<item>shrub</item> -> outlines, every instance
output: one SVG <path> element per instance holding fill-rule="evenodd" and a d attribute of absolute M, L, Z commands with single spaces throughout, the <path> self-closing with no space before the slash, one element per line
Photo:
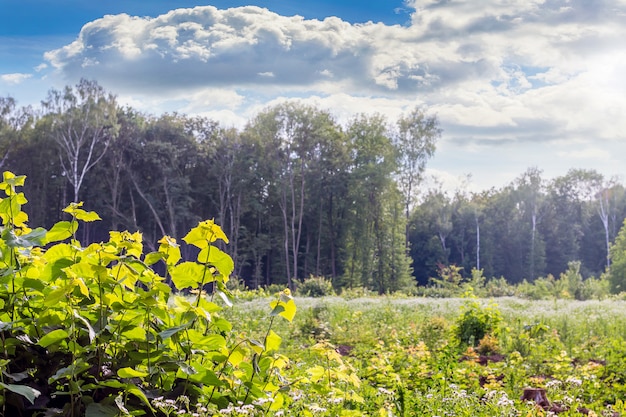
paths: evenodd
<path fill-rule="evenodd" d="M 3 349 L 0 364 L 0 415 L 62 415 L 72 417 L 87 415 L 141 415 L 160 407 L 148 397 L 162 397 L 173 402 L 182 394 L 192 401 L 219 408 L 271 397 L 279 407 L 284 398 L 280 388 L 287 383 L 282 373 L 289 361 L 277 353 L 282 339 L 270 329 L 277 315 L 292 321 L 296 307 L 289 291 L 284 289 L 270 304 L 270 322 L 264 338 L 257 341 L 233 331 L 233 324 L 223 317 L 215 296 L 230 305 L 226 284 L 234 267 L 231 257 L 214 245 L 217 240 L 229 242 L 222 229 L 211 220 L 201 222 L 182 239 L 199 250 L 196 260 L 181 262 L 181 251 L 175 239 L 165 236 L 155 252 L 144 254 L 141 233 L 111 231 L 109 241 L 83 247 L 76 234 L 81 223 L 101 220 L 97 213 L 84 211 L 81 203 L 73 203 L 63 210 L 71 220 L 58 222 L 49 231 L 42 228 L 31 229 L 26 224 L 28 217 L 21 209 L 27 198 L 16 189 L 24 184 L 25 178 L 5 171 L 0 187 L 6 195 L 0 202 L 1 235 L 0 242 L 0 333 Z M 151 267 L 161 261 L 177 292 Z M 210 298 L 204 291 L 211 287 Z"/>
<path fill-rule="evenodd" d="M 377 294 L 366 287 L 359 286 L 357 287 L 345 287 L 342 289 L 340 294 L 343 299 L 350 300 L 360 298 L 371 297 Z"/>
<path fill-rule="evenodd" d="M 495 334 L 502 319 L 500 312 L 494 303 L 484 307 L 477 301 L 472 299 L 463 304 L 461 308 L 461 313 L 455 321 L 454 332 L 457 339 L 462 345 L 476 346 L 486 335 L 491 335 Z"/>
<path fill-rule="evenodd" d="M 296 294 L 300 296 L 311 297 L 319 297 L 335 295 L 335 292 L 331 281 L 323 277 L 310 276 L 302 282 L 297 285 Z"/>

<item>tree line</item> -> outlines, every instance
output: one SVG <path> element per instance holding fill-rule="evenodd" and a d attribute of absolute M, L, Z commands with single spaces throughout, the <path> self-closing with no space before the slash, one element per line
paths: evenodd
<path fill-rule="evenodd" d="M 311 275 L 328 277 L 337 288 L 363 286 L 382 293 L 408 289 L 437 275 L 442 266 L 456 264 L 469 276 L 472 268 L 483 269 L 485 276 L 504 277 L 512 283 L 566 270 L 568 261 L 581 260 L 585 273 L 599 274 L 610 260 L 606 254 L 626 213 L 623 186 L 592 171 L 575 170 L 550 182 L 543 181 L 540 170 L 530 169 L 507 187 L 476 193 L 460 191 L 452 195 L 437 187 L 425 190 L 422 183 L 426 162 L 433 156 L 441 131 L 437 118 L 419 107 L 391 122 L 379 115 L 356 115 L 343 126 L 326 110 L 291 101 L 262 110 L 241 129 L 228 128 L 211 119 L 180 114 L 149 115 L 118 104 L 115 97 L 93 81 L 81 80 L 77 85 L 50 91 L 38 109 L 19 107 L 11 97 L 0 98 L 0 168 L 29 176 L 24 192 L 31 199 L 27 207 L 31 224 L 49 227 L 61 218 L 61 211 L 69 202 L 84 201 L 86 207 L 99 213 L 103 220 L 81 229 L 83 243 L 107 240 L 109 230 L 141 230 L 145 244 L 155 249 L 164 235 L 177 239 L 201 220 L 214 218 L 231 240 L 224 248 L 235 260 L 235 275 L 251 287 L 280 283 L 292 286 Z M 191 249 L 183 247 L 183 255 L 192 256 Z"/>
<path fill-rule="evenodd" d="M 566 174 L 548 181 L 542 178 L 542 172 L 536 168 L 529 168 L 507 186 L 475 193 L 466 193 L 461 189 L 454 193 L 446 192 L 437 186 L 427 191 L 413 213 L 410 222 L 410 253 L 416 267 L 414 271 L 417 281 L 425 284 L 430 277 L 436 276 L 442 267 L 452 264 L 462 267 L 466 275 L 473 269 L 482 270 L 485 277 L 505 277 L 508 282 L 514 284 L 552 275 L 554 277 L 567 270 L 570 262 L 580 262 L 581 274 L 585 277 L 598 277 L 611 267 L 610 249 L 626 217 L 626 195 L 624 187 L 616 178 L 607 178 L 593 169 L 571 169 Z"/>

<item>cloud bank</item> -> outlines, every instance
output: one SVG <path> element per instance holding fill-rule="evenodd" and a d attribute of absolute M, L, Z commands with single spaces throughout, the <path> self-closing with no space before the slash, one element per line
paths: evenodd
<path fill-rule="evenodd" d="M 181 111 L 218 116 L 236 125 L 266 104 L 297 97 L 330 109 L 341 117 L 357 111 L 378 111 L 393 117 L 415 105 L 423 105 L 438 115 L 444 129 L 445 148 L 457 147 L 469 153 L 524 144 L 550 143 L 555 155 L 576 155 L 577 160 L 584 159 L 586 149 L 591 160 L 608 152 L 598 147 L 623 142 L 626 126 L 626 83 L 622 74 L 626 73 L 626 0 L 484 0 L 478 8 L 475 2 L 458 0 L 415 0 L 406 2 L 414 11 L 405 26 L 376 23 L 351 24 L 336 17 L 317 20 L 284 16 L 253 6 L 220 10 L 211 6 L 175 10 L 154 18 L 112 14 L 86 24 L 74 42 L 45 54 L 45 59 L 56 72 L 70 82 L 82 77 L 93 78 L 119 94 L 157 107 L 165 102 L 176 103 Z"/>

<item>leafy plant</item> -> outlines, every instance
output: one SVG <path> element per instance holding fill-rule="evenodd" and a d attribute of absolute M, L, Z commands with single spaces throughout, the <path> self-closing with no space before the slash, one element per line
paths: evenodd
<path fill-rule="evenodd" d="M 200 222 L 182 240 L 198 249 L 196 260 L 181 262 L 181 250 L 175 239 L 165 236 L 156 252 L 144 253 L 141 233 L 111 231 L 109 241 L 83 247 L 76 237 L 80 223 L 100 220 L 98 214 L 84 210 L 81 203 L 73 203 L 63 210 L 72 218 L 56 223 L 49 231 L 27 227 L 28 216 L 21 208 L 28 200 L 16 189 L 24 184 L 25 178 L 5 171 L 0 187 L 7 196 L 0 200 L 2 227 L 0 243 L 0 389 L 3 415 L 34 415 L 44 412 L 48 416 L 108 416 L 164 413 L 155 408 L 155 398 L 174 401 L 181 396 L 221 409 L 233 404 L 250 404 L 261 398 L 273 399 L 266 409 L 280 408 L 287 380 L 281 375 L 290 361 L 278 352 L 282 339 L 271 329 L 276 316 L 292 321 L 297 308 L 288 290 L 281 291 L 271 303 L 270 323 L 261 340 L 234 332 L 233 324 L 220 315 L 224 305 L 231 306 L 226 284 L 234 267 L 231 257 L 216 246 L 217 240 L 228 244 L 228 239 L 220 227 L 211 220 Z M 166 272 L 162 277 L 151 267 L 160 262 L 164 263 Z M 165 283 L 170 279 L 178 293 Z"/>
<path fill-rule="evenodd" d="M 319 297 L 335 295 L 335 292 L 331 281 L 323 277 L 310 276 L 302 282 L 298 284 L 296 292 L 297 295 L 308 297 Z"/>
<path fill-rule="evenodd" d="M 490 335 L 497 330 L 502 318 L 500 313 L 495 304 L 490 304 L 484 308 L 477 300 L 470 299 L 462 306 L 461 313 L 456 320 L 455 325 L 455 333 L 458 340 L 461 344 L 476 346 L 486 335 Z"/>

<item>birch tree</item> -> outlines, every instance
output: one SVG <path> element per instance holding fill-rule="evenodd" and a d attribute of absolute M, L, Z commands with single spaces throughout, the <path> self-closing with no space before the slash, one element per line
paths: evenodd
<path fill-rule="evenodd" d="M 73 201 L 78 202 L 80 191 L 87 174 L 104 156 L 112 141 L 116 136 L 118 128 L 117 115 L 117 106 L 115 96 L 106 92 L 97 82 L 83 79 L 74 87 L 67 86 L 62 90 L 53 89 L 49 91 L 47 98 L 42 104 L 43 108 L 53 120 L 51 136 L 58 146 L 60 162 L 65 176 L 73 188 Z"/>

